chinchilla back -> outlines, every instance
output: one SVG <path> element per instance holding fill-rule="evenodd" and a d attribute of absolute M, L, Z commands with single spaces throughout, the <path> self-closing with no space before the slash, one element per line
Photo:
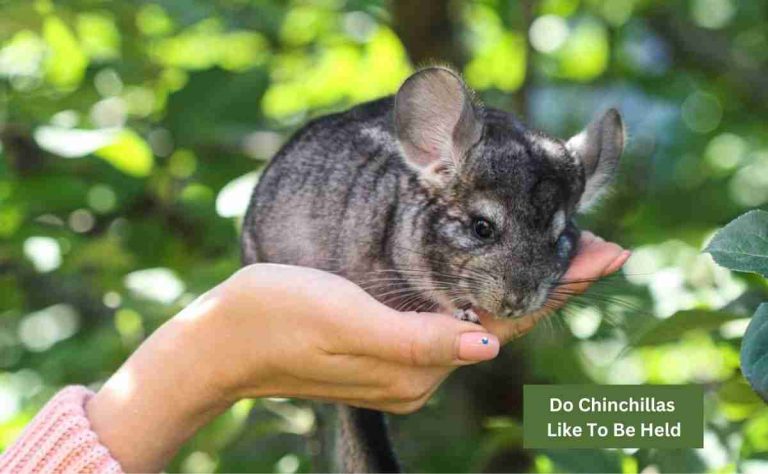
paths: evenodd
<path fill-rule="evenodd" d="M 337 272 L 366 288 L 375 270 L 392 269 L 397 254 L 413 246 L 407 242 L 399 243 L 397 235 L 419 234 L 408 227 L 405 215 L 416 213 L 423 205 L 425 198 L 417 183 L 416 174 L 402 162 L 391 124 L 392 98 L 387 98 L 354 109 L 346 113 L 321 118 L 307 125 L 276 155 L 262 175 L 253 196 L 243 227 L 243 263 L 269 262 L 306 266 Z M 387 436 L 384 415 L 379 412 L 339 406 L 338 467 L 345 472 L 398 472 L 399 468 Z"/>
<path fill-rule="evenodd" d="M 365 287 L 375 270 L 394 269 L 396 260 L 409 260 L 407 252 L 415 253 L 421 231 L 409 219 L 429 207 L 429 199 L 418 182 L 417 174 L 403 162 L 392 126 L 392 98 L 387 98 L 359 106 L 345 113 L 323 117 L 308 124 L 276 155 L 262 175 L 253 196 L 243 227 L 243 250 L 245 263 L 268 262 L 307 266 L 336 272 Z"/>

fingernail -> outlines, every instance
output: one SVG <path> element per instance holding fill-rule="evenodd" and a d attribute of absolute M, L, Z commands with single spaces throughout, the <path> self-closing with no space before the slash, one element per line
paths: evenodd
<path fill-rule="evenodd" d="M 632 253 L 630 250 L 624 250 L 605 270 L 604 275 L 612 273 L 619 270 L 626 262 Z"/>
<path fill-rule="evenodd" d="M 624 250 L 617 259 L 616 262 L 619 267 L 624 265 L 629 258 L 632 254 L 633 253 L 629 250 Z"/>
<path fill-rule="evenodd" d="M 459 359 L 467 361 L 481 361 L 493 359 L 498 355 L 500 347 L 498 339 L 493 334 L 482 332 L 469 332 L 460 335 L 459 352 Z"/>

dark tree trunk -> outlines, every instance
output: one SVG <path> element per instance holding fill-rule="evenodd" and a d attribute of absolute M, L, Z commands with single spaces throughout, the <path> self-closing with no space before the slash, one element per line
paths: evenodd
<path fill-rule="evenodd" d="M 451 2 L 444 0 L 392 0 L 392 7 L 394 29 L 402 41 L 413 64 L 417 66 L 433 63 L 447 63 L 460 69 L 466 59 L 456 32 L 457 28 L 455 15 L 451 8 Z"/>

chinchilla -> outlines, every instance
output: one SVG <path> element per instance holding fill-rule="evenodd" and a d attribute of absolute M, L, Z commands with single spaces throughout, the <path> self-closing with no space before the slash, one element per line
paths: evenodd
<path fill-rule="evenodd" d="M 626 134 L 618 111 L 610 109 L 567 142 L 527 128 L 510 113 L 480 105 L 457 74 L 445 67 L 431 67 L 416 72 L 405 81 L 396 95 L 357 106 L 345 112 L 315 119 L 297 132 L 269 163 L 255 189 L 244 223 L 242 243 L 244 263 L 271 262 L 313 267 L 338 273 L 362 286 L 383 303 L 403 311 L 445 311 L 473 320 L 481 309 L 501 317 L 515 318 L 540 308 L 565 271 L 576 249 L 578 234 L 573 215 L 590 207 L 603 193 L 616 171 Z M 339 467 L 346 472 L 392 472 L 400 469 L 388 439 L 383 414 L 374 411 L 340 406 Z"/>

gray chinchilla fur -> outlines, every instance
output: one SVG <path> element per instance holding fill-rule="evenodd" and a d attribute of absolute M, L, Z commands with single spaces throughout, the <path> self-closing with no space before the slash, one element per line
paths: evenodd
<path fill-rule="evenodd" d="M 524 127 L 512 114 L 480 105 L 456 73 L 441 66 L 420 70 L 407 79 L 395 95 L 314 120 L 298 131 L 270 162 L 255 189 L 244 224 L 242 242 L 244 263 L 269 262 L 308 266 L 338 273 L 362 286 L 381 302 L 402 311 L 445 311 L 475 320 L 474 308 L 512 319 L 542 307 L 552 287 L 563 275 L 576 249 L 578 232 L 572 220 L 575 213 L 587 209 L 600 197 L 616 172 L 625 137 L 621 116 L 612 108 L 567 142 Z M 343 472 L 388 472 L 400 470 L 387 438 L 385 420 L 380 412 L 340 406 L 341 437 L 338 448 Z"/>

